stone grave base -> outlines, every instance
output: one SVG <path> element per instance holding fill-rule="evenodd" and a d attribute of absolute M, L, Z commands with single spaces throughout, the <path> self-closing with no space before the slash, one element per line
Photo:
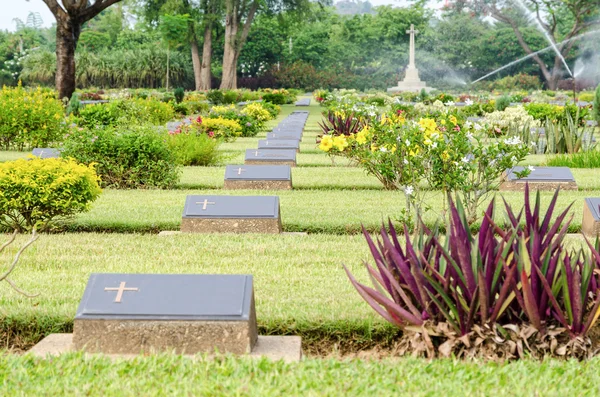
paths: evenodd
<path fill-rule="evenodd" d="M 296 167 L 296 162 L 294 161 L 271 161 L 251 160 L 245 160 L 245 165 L 288 165 L 291 167 Z"/>
<path fill-rule="evenodd" d="M 245 354 L 251 351 L 258 337 L 255 324 L 250 321 L 171 321 L 149 320 L 79 320 L 74 321 L 74 331 L 72 341 L 75 349 L 93 353 L 120 354 L 138 354 L 151 348 L 158 352 L 163 351 L 172 351 L 178 354 L 208 353 L 216 349 L 222 353 Z"/>
<path fill-rule="evenodd" d="M 241 189 L 270 190 L 288 190 L 292 189 L 292 184 L 291 180 L 225 180 L 223 188 L 232 190 Z"/>
<path fill-rule="evenodd" d="M 253 350 L 246 356 L 254 358 L 267 358 L 275 361 L 280 360 L 287 362 L 299 362 L 302 356 L 301 347 L 301 337 L 297 336 L 259 336 Z M 36 357 L 44 358 L 48 356 L 56 356 L 61 354 L 75 351 L 73 343 L 73 334 L 50 334 L 28 351 Z M 108 354 L 107 356 L 113 359 L 133 359 L 139 356 L 136 354 Z M 85 353 L 89 356 L 93 353 Z"/>
<path fill-rule="evenodd" d="M 180 229 L 182 232 L 195 233 L 282 233 L 282 228 L 280 218 L 218 218 L 183 218 Z"/>
<path fill-rule="evenodd" d="M 531 190 L 542 190 L 553 191 L 560 187 L 561 190 L 578 190 L 576 182 L 536 182 L 528 181 Z M 525 191 L 526 182 L 521 182 L 505 181 L 500 184 L 499 191 Z"/>
<path fill-rule="evenodd" d="M 273 147 L 259 147 L 258 150 L 296 150 L 296 153 L 300 153 L 300 148 L 294 148 L 289 147 L 284 148 L 278 147 L 271 146 Z"/>
<path fill-rule="evenodd" d="M 594 216 L 591 212 L 586 201 L 585 201 L 583 211 L 583 218 L 582 223 L 581 232 L 590 237 L 595 237 L 599 235 L 600 231 L 600 221 L 596 220 Z"/>

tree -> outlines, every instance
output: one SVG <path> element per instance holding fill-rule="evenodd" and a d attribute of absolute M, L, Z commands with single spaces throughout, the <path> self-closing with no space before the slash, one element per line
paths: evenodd
<path fill-rule="evenodd" d="M 225 9 L 226 13 L 225 22 L 225 39 L 224 46 L 222 79 L 220 89 L 224 90 L 237 89 L 237 66 L 240 53 L 248 36 L 252 22 L 259 7 L 259 0 L 254 0 L 250 1 L 244 0 L 225 0 Z"/>
<path fill-rule="evenodd" d="M 539 67 L 549 89 L 556 89 L 558 81 L 563 75 L 563 59 L 567 58 L 575 43 L 572 39 L 595 25 L 599 25 L 598 14 L 600 7 L 600 0 L 528 0 L 524 2 L 520 0 L 465 0 L 457 3 L 458 7 L 467 7 L 471 9 L 491 16 L 497 20 L 510 26 L 519 44 L 528 55 L 535 52 L 526 41 L 522 31 L 523 27 L 515 15 L 514 10 L 519 10 L 529 18 L 531 23 L 535 24 L 549 40 L 549 45 L 555 46 L 560 55 L 556 54 L 551 69 L 547 66 L 542 58 L 537 54 L 532 57 Z"/>
<path fill-rule="evenodd" d="M 57 24 L 56 31 L 56 52 L 57 58 L 56 87 L 60 98 L 70 98 L 75 90 L 76 73 L 75 72 L 75 52 L 83 24 L 91 19 L 110 6 L 123 0 L 43 0 L 53 14 L 56 19 Z"/>

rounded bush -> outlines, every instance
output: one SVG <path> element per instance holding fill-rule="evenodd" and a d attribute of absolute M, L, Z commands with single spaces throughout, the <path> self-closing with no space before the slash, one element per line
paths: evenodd
<path fill-rule="evenodd" d="M 96 164 L 96 169 L 101 179 L 102 186 L 114 188 L 172 188 L 179 180 L 179 170 L 166 139 L 166 133 L 159 132 L 155 126 L 129 126 L 131 127 L 85 129 L 75 130 L 65 138 L 63 156 L 71 157 L 84 164 Z"/>
<path fill-rule="evenodd" d="M 58 158 L 48 159 L 33 158 L 29 160 L 22 159 L 0 163 L 0 226 L 27 231 L 35 227 L 39 230 L 44 229 L 51 221 L 62 217 L 66 217 L 88 210 L 91 204 L 100 194 L 99 180 L 93 165 L 82 165 L 71 159 Z"/>

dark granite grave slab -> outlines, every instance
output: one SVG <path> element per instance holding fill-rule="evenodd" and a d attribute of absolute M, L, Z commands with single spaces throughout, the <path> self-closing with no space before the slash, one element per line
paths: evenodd
<path fill-rule="evenodd" d="M 299 140 L 290 140 L 278 139 L 272 140 L 267 139 L 263 140 L 258 140 L 258 149 L 262 150 L 267 149 L 267 150 L 288 149 L 295 150 L 298 152 L 300 151 Z"/>
<path fill-rule="evenodd" d="M 219 351 L 241 354 L 250 352 L 257 339 L 257 332 L 252 277 L 248 275 L 146 274 L 91 274 L 74 321 L 73 345 L 77 349 L 108 354 L 136 354 L 146 351 L 172 351 L 189 354 Z"/>
<path fill-rule="evenodd" d="M 265 150 L 251 149 L 247 149 L 245 156 L 245 164 L 266 165 L 264 164 L 281 165 L 285 165 L 296 166 L 296 150 L 282 149 L 269 149 Z"/>
<path fill-rule="evenodd" d="M 584 204 L 582 226 L 582 232 L 587 235 L 592 237 L 596 237 L 600 235 L 600 198 L 586 198 Z"/>
<path fill-rule="evenodd" d="M 564 190 L 577 190 L 577 185 L 572 173 L 568 167 L 535 167 L 528 176 L 520 179 L 514 173 L 522 171 L 525 167 L 518 166 L 506 173 L 505 180 L 500 186 L 500 190 L 523 190 L 527 182 L 533 189 L 542 190 L 554 190 L 559 187 Z"/>
<path fill-rule="evenodd" d="M 467 117 L 467 121 L 474 122 L 478 122 L 483 121 L 483 118 L 481 117 Z"/>
<path fill-rule="evenodd" d="M 598 124 L 599 123 L 595 120 L 587 120 L 586 123 L 587 126 L 597 126 Z"/>
<path fill-rule="evenodd" d="M 281 226 L 279 204 L 279 198 L 275 196 L 209 196 L 191 195 L 186 197 L 181 226 L 181 232 L 210 233 L 224 232 L 235 233 L 281 233 Z"/>
<path fill-rule="evenodd" d="M 288 190 L 292 188 L 291 169 L 290 165 L 228 165 L 226 168 L 224 185 L 224 189 L 253 189 L 268 190 L 281 189 Z"/>
<path fill-rule="evenodd" d="M 287 140 L 294 140 L 301 141 L 302 139 L 302 133 L 300 132 L 291 132 L 287 131 L 289 132 L 277 132 L 267 133 L 267 139 L 270 140 L 278 139 Z"/>
<path fill-rule="evenodd" d="M 107 100 L 82 100 L 81 102 L 80 100 L 80 105 L 84 106 L 88 105 L 101 104 L 109 103 L 109 101 Z"/>
<path fill-rule="evenodd" d="M 295 105 L 296 106 L 309 106 L 310 104 L 311 99 L 309 98 L 302 98 L 296 102 Z"/>
<path fill-rule="evenodd" d="M 38 157 L 42 159 L 55 158 L 59 158 L 60 156 L 60 150 L 55 148 L 34 148 L 32 152 L 32 155 Z"/>

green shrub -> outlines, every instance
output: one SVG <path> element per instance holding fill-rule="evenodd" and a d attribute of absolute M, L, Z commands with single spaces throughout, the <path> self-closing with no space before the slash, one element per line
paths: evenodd
<path fill-rule="evenodd" d="M 548 120 L 559 123 L 566 122 L 568 117 L 575 121 L 577 125 L 581 126 L 585 124 L 585 119 L 589 112 L 587 108 L 581 108 L 574 104 L 568 104 L 564 106 L 542 103 L 529 103 L 524 106 L 526 110 L 535 120 L 544 121 Z"/>
<path fill-rule="evenodd" d="M 183 88 L 181 87 L 179 87 L 175 89 L 173 94 L 177 103 L 181 103 L 183 101 L 185 94 L 185 92 Z"/>
<path fill-rule="evenodd" d="M 595 94 L 594 91 L 589 91 L 591 92 L 580 92 L 578 95 L 578 100 L 584 102 L 593 102 Z"/>
<path fill-rule="evenodd" d="M 25 89 L 20 84 L 13 88 L 5 87 L 0 90 L 0 145 L 6 149 L 15 148 L 21 150 L 27 147 L 47 147 L 60 141 L 66 129 L 64 108 L 62 102 L 56 99 L 53 92 L 39 88 L 32 90 Z"/>
<path fill-rule="evenodd" d="M 169 146 L 175 158 L 176 163 L 183 166 L 204 166 L 215 165 L 219 163 L 221 158 L 221 154 L 218 150 L 220 141 L 210 137 L 206 134 L 182 133 L 170 135 L 168 139 Z"/>
<path fill-rule="evenodd" d="M 165 133 L 158 131 L 155 126 L 143 125 L 126 127 L 122 126 L 117 128 L 111 127 L 78 130 L 71 133 L 64 142 L 63 156 L 71 157 L 84 164 L 96 163 L 96 168 L 104 187 L 119 188 L 171 188 L 178 182 L 179 170 L 175 162 L 175 158 L 166 141 Z"/>
<path fill-rule="evenodd" d="M 113 127 L 119 125 L 138 125 L 142 122 L 157 125 L 162 125 L 174 118 L 175 112 L 171 104 L 153 99 L 134 98 L 132 99 L 116 100 L 106 103 L 87 105 L 80 110 L 77 120 L 77 124 L 82 127 L 108 126 Z"/>
<path fill-rule="evenodd" d="M 238 102 L 238 98 L 239 98 L 238 92 L 231 90 L 223 92 L 223 103 L 226 104 L 235 104 Z"/>
<path fill-rule="evenodd" d="M 216 90 L 210 90 L 206 95 L 207 98 L 210 103 L 217 105 L 223 104 L 224 102 L 224 96 L 222 91 L 214 89 Z"/>
<path fill-rule="evenodd" d="M 280 93 L 265 93 L 262 98 L 264 102 L 273 103 L 271 104 L 280 105 L 286 104 L 286 99 L 284 94 Z"/>
<path fill-rule="evenodd" d="M 502 96 L 496 100 L 495 107 L 495 109 L 499 111 L 503 111 L 508 107 L 509 107 L 511 102 L 511 98 L 510 97 L 505 95 L 506 96 Z"/>
<path fill-rule="evenodd" d="M 541 87 L 541 84 L 538 76 L 528 75 L 523 73 L 519 73 L 519 74 L 508 76 L 493 82 L 491 88 L 493 90 L 507 91 L 522 90 L 528 91 L 538 89 Z"/>
<path fill-rule="evenodd" d="M 593 115 L 594 119 L 600 123 L 600 83 L 596 89 L 595 94 L 595 95 L 593 111 Z"/>
<path fill-rule="evenodd" d="M 7 228 L 28 231 L 35 227 L 39 230 L 43 230 L 49 222 L 58 218 L 64 218 L 80 212 L 88 210 L 91 204 L 100 194 L 99 180 L 93 165 L 84 165 L 78 164 L 72 159 L 57 158 L 49 159 L 40 159 L 35 158 L 27 160 L 23 159 L 0 163 L 0 225 Z"/>
<path fill-rule="evenodd" d="M 267 110 L 270 114 L 271 115 L 271 119 L 275 119 L 279 114 L 281 111 L 281 107 L 272 103 L 266 102 L 261 102 L 262 107 Z"/>
<path fill-rule="evenodd" d="M 205 101 L 187 101 L 183 102 L 187 107 L 189 110 L 189 114 L 199 114 L 207 112 L 210 108 L 210 105 Z"/>
<path fill-rule="evenodd" d="M 177 102 L 172 102 L 171 105 L 173 108 L 174 112 L 178 114 L 178 115 L 185 116 L 191 114 L 190 107 L 189 109 L 188 103 L 184 102 L 179 103 Z"/>

